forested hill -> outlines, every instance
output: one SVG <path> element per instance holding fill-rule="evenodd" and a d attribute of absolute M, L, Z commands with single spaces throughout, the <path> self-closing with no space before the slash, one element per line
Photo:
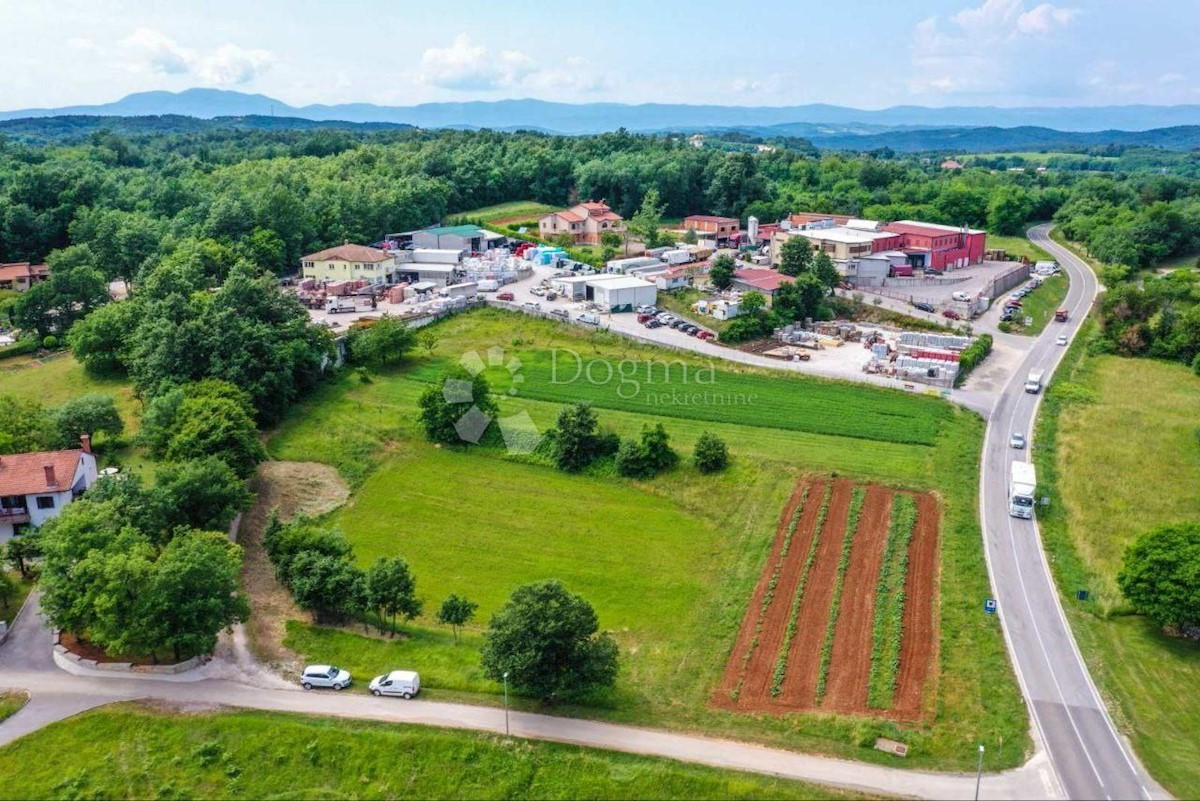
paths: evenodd
<path fill-rule="evenodd" d="M 251 130 L 286 131 L 339 130 L 357 132 L 399 131 L 413 129 L 412 124 L 377 122 L 320 121 L 299 118 L 257 115 L 204 118 L 173 114 L 162 115 L 114 117 L 82 115 L 25 118 L 0 121 L 0 134 L 19 141 L 34 142 L 49 142 L 84 137 L 102 130 L 125 136 L 137 136 L 194 133 L 222 130 L 241 131 Z"/>
<path fill-rule="evenodd" d="M 1192 150 L 1200 147 L 1200 126 L 1181 126 L 1140 131 L 1111 130 L 1091 132 L 1061 131 L 1047 128 L 1026 126 L 1013 128 L 986 127 L 895 130 L 881 133 L 858 135 L 837 134 L 824 136 L 819 134 L 807 136 L 814 145 L 822 149 L 866 151 L 884 147 L 901 152 L 920 152 L 933 151 L 967 153 L 1014 151 L 1067 150 L 1115 145 L 1142 147 L 1154 147 L 1172 150 Z M 781 135 L 789 126 L 774 126 L 760 131 L 760 135 Z"/>

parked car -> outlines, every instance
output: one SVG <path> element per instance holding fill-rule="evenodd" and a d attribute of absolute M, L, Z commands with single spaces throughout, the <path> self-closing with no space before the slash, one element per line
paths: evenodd
<path fill-rule="evenodd" d="M 645 324 L 648 320 L 653 319 L 652 315 L 645 313 L 639 313 L 636 318 L 638 323 Z"/>
<path fill-rule="evenodd" d="M 551 314 L 565 319 L 569 319 L 570 315 L 567 309 L 559 307 L 551 310 Z"/>
<path fill-rule="evenodd" d="M 1056 339 L 1056 344 L 1059 346 L 1066 346 L 1068 343 L 1068 337 L 1064 334 L 1059 334 Z"/>
<path fill-rule="evenodd" d="M 942 312 L 942 316 L 952 320 L 960 320 L 962 316 L 958 312 L 951 309 L 947 309 Z"/>
<path fill-rule="evenodd" d="M 419 673 L 413 671 L 395 670 L 376 677 L 370 682 L 369 687 L 370 692 L 377 697 L 385 695 L 398 696 L 408 700 L 419 692 L 420 684 Z"/>
<path fill-rule="evenodd" d="M 951 296 L 953 300 L 962 302 L 966 302 L 970 301 L 970 296 L 968 293 L 961 291 L 954 291 Z"/>
<path fill-rule="evenodd" d="M 703 340 L 710 340 L 715 339 L 715 335 L 712 331 L 702 330 L 697 334 L 697 338 Z"/>
<path fill-rule="evenodd" d="M 496 299 L 502 301 L 511 301 L 515 300 L 515 295 L 511 292 L 501 292 L 496 295 Z"/>
<path fill-rule="evenodd" d="M 558 294 L 552 290 L 547 290 L 545 296 L 548 301 L 552 301 L 557 300 Z"/>
<path fill-rule="evenodd" d="M 670 323 L 671 328 L 680 329 L 689 324 L 685 320 L 677 318 Z"/>
<path fill-rule="evenodd" d="M 600 325 L 600 316 L 593 312 L 583 312 L 577 318 L 580 322 L 592 325 Z"/>
<path fill-rule="evenodd" d="M 672 320 L 676 319 L 674 316 L 666 312 L 662 312 L 656 315 L 656 319 L 661 323 L 665 325 L 669 325 Z"/>
<path fill-rule="evenodd" d="M 1024 449 L 1026 446 L 1026 440 L 1024 434 L 1017 432 L 1011 434 L 1009 446 L 1015 449 Z"/>
<path fill-rule="evenodd" d="M 540 310 L 540 303 L 533 301 L 527 301 L 522 303 L 522 307 L 525 308 L 535 310 Z"/>
<path fill-rule="evenodd" d="M 929 313 L 933 313 L 936 312 L 935 307 L 931 304 L 923 302 L 914 302 L 913 305 L 916 309 Z"/>
<path fill-rule="evenodd" d="M 305 690 L 310 690 L 316 688 L 330 688 L 340 691 L 352 683 L 351 675 L 346 670 L 330 665 L 312 665 L 305 667 L 301 675 L 300 683 Z"/>
<path fill-rule="evenodd" d="M 641 305 L 634 310 L 640 314 L 653 315 L 658 313 L 658 309 L 653 305 Z"/>
<path fill-rule="evenodd" d="M 652 317 L 648 319 L 642 324 L 648 329 L 652 329 L 662 327 L 663 323 Z"/>

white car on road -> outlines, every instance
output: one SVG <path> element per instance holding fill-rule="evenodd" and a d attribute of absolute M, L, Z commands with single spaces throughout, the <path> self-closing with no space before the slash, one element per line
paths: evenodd
<path fill-rule="evenodd" d="M 401 670 L 395 670 L 376 677 L 369 683 L 369 691 L 376 696 L 388 695 L 397 696 L 408 699 L 416 695 L 420 687 L 420 678 L 418 672 Z"/>
<path fill-rule="evenodd" d="M 352 678 L 348 671 L 329 665 L 310 665 L 303 670 L 300 681 L 304 689 L 309 690 L 315 688 L 331 688 L 339 691 L 352 684 Z"/>
<path fill-rule="evenodd" d="M 1059 346 L 1066 346 L 1068 343 L 1068 337 L 1064 334 L 1059 334 L 1056 339 L 1056 344 Z"/>

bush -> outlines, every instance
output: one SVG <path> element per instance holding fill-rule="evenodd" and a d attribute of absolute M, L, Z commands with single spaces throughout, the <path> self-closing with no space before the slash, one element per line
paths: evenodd
<path fill-rule="evenodd" d="M 588 403 L 580 403 L 563 409 L 558 416 L 553 443 L 554 458 L 559 469 L 570 472 L 577 472 L 582 470 L 601 454 L 601 440 L 597 433 L 598 422 L 596 414 Z"/>
<path fill-rule="evenodd" d="M 960 385 L 974 368 L 983 362 L 992 349 L 993 341 L 992 335 L 984 334 L 978 338 L 960 354 L 959 369 L 955 382 L 956 386 Z"/>
<path fill-rule="evenodd" d="M 0 359 L 32 353 L 38 349 L 40 345 L 39 341 L 34 337 L 26 337 L 15 342 L 0 349 Z"/>
<path fill-rule="evenodd" d="M 58 345 L 58 338 L 54 335 L 46 335 L 42 341 L 43 348 L 50 350 L 55 349 Z"/>
<path fill-rule="evenodd" d="M 1162 627 L 1178 631 L 1193 628 L 1200 624 L 1200 523 L 1189 522 L 1168 525 L 1143 533 L 1126 549 L 1123 566 L 1118 576 L 1118 583 L 1122 592 L 1138 610 Z"/>
<path fill-rule="evenodd" d="M 633 439 L 626 439 L 621 441 L 616 457 L 616 467 L 619 474 L 626 477 L 642 479 L 654 476 L 654 471 L 640 442 Z"/>
<path fill-rule="evenodd" d="M 661 423 L 652 427 L 644 425 L 640 441 L 629 439 L 622 441 L 616 455 L 616 466 L 619 473 L 626 477 L 643 479 L 652 477 L 662 471 L 675 466 L 678 462 L 680 456 L 669 446 L 669 437 Z"/>
<path fill-rule="evenodd" d="M 697 440 L 694 450 L 693 460 L 696 467 L 701 473 L 708 474 L 721 471 L 727 467 L 729 459 L 728 450 L 724 441 L 710 432 L 703 432 Z"/>

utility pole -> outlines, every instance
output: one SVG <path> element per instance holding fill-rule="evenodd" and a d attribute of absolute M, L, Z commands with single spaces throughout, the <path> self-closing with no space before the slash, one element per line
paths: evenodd
<path fill-rule="evenodd" d="M 984 745 L 979 743 L 978 750 L 977 783 L 976 782 L 975 796 L 975 801 L 979 801 L 982 766 L 984 751 Z"/>
<path fill-rule="evenodd" d="M 506 737 L 510 736 L 509 721 L 508 683 L 509 672 L 505 671 L 503 675 L 504 685 L 505 726 Z M 976 799 L 978 799 L 978 793 L 977 791 Z"/>

